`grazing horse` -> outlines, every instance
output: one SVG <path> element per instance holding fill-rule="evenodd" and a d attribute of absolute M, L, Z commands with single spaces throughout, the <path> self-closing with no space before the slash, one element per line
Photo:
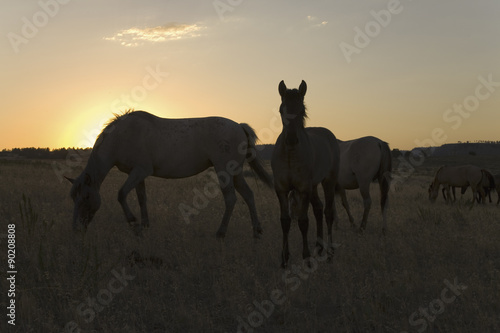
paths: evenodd
<path fill-rule="evenodd" d="M 444 185 L 447 190 L 446 203 L 451 200 L 450 190 L 449 192 L 450 187 L 458 187 L 469 186 L 472 188 L 473 194 L 472 205 L 474 202 L 476 194 L 478 192 L 483 202 L 484 200 L 484 190 L 482 186 L 483 174 L 484 174 L 481 168 L 470 165 L 463 165 L 459 166 L 443 166 L 438 169 L 432 182 L 428 190 L 430 202 L 435 202 L 436 198 L 437 198 L 440 185 Z"/>
<path fill-rule="evenodd" d="M 390 149 L 387 143 L 373 136 L 369 136 L 347 141 L 339 141 L 340 153 L 340 167 L 339 176 L 336 189 L 341 195 L 343 205 L 349 217 L 351 226 L 355 227 L 354 220 L 351 214 L 347 200 L 345 190 L 359 189 L 363 199 L 364 209 L 362 220 L 358 231 L 362 233 L 366 226 L 369 212 L 371 207 L 370 187 L 371 181 L 378 180 L 381 196 L 380 202 L 383 220 L 382 232 L 385 234 L 387 228 L 386 221 L 386 213 L 388 197 L 390 185 L 392 166 L 392 158 Z"/>
<path fill-rule="evenodd" d="M 492 203 L 491 195 L 491 191 L 495 190 L 496 182 L 494 176 L 488 171 L 482 168 L 483 176 L 481 184 L 483 189 L 486 197 L 487 195 L 490 203 Z M 443 198 L 447 200 L 445 193 L 449 191 L 448 186 L 444 186 L 442 190 Z M 455 187 L 450 186 L 452 191 L 453 197 L 453 202 L 456 201 Z M 475 198 L 478 203 L 485 202 L 481 200 L 480 195 L 476 192 Z M 461 189 L 461 196 L 465 193 L 468 187 L 469 186 L 462 186 Z"/>
<path fill-rule="evenodd" d="M 327 129 L 319 127 L 305 128 L 306 109 L 304 103 L 304 98 L 307 88 L 306 84 L 303 80 L 298 89 L 288 89 L 282 80 L 278 88 L 281 99 L 280 111 L 283 129 L 276 142 L 271 162 L 274 178 L 274 184 L 280 207 L 280 218 L 283 235 L 282 260 L 282 268 L 287 267 L 289 256 L 288 234 L 290 229 L 291 220 L 289 209 L 288 195 L 293 190 L 297 191 L 299 198 L 299 205 L 298 224 L 302 235 L 303 247 L 302 255 L 304 260 L 310 257 L 307 235 L 308 231 L 308 206 L 311 201 L 317 225 L 317 237 L 316 248 L 321 252 L 324 243 L 323 236 L 323 205 L 318 194 L 318 186 L 321 182 L 325 196 L 325 205 L 324 212 L 328 230 L 328 242 L 325 249 L 330 260 L 333 253 L 332 238 L 332 223 L 337 218 L 335 208 L 334 195 L 339 169 L 339 147 L 335 135 Z"/>
<path fill-rule="evenodd" d="M 128 174 L 128 178 L 118 193 L 118 200 L 121 205 L 127 220 L 134 228 L 135 232 L 139 234 L 143 227 L 147 227 L 149 222 L 146 204 L 145 177 L 154 176 L 168 179 L 189 177 L 214 166 L 225 201 L 225 210 L 221 224 L 216 237 L 224 237 L 226 232 L 229 220 L 236 202 L 235 188 L 249 207 L 254 237 L 258 237 L 262 232 L 255 206 L 253 193 L 243 177 L 242 167 L 246 159 L 261 180 L 272 186 L 272 179 L 267 173 L 256 156 L 255 143 L 257 138 L 252 128 L 246 124 L 239 124 L 229 119 L 218 117 L 175 119 L 160 118 L 144 111 L 128 111 L 110 121 L 97 138 L 85 169 L 76 179 L 66 178 L 72 182 L 71 195 L 74 202 L 73 225 L 74 229 L 86 228 L 99 208 L 100 204 L 99 190 L 102 182 L 112 167 L 117 166 L 119 170 Z M 137 220 L 127 205 L 126 198 L 129 192 L 135 188 L 141 212 L 141 224 L 133 223 Z"/>

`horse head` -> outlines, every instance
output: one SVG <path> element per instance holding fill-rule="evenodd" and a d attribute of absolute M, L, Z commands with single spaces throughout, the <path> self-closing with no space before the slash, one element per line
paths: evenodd
<path fill-rule="evenodd" d="M 64 177 L 73 184 L 71 190 L 70 195 L 74 202 L 73 223 L 73 231 L 85 230 L 99 208 L 101 201 L 99 191 L 93 184 L 91 176 L 87 173 L 83 173 L 77 178 L 75 179 Z"/>
<path fill-rule="evenodd" d="M 279 84 L 279 92 L 282 102 L 279 109 L 281 116 L 283 127 L 283 131 L 285 142 L 288 146 L 295 146 L 298 142 L 298 138 L 297 131 L 304 128 L 304 121 L 307 116 L 306 112 L 306 108 L 304 104 L 304 98 L 307 88 L 306 82 L 302 80 L 299 89 L 287 89 L 287 88 L 283 80 Z"/>

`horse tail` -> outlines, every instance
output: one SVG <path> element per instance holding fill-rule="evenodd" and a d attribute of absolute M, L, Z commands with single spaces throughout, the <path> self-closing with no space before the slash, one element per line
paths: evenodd
<path fill-rule="evenodd" d="M 495 180 L 492 174 L 488 171 L 484 169 L 481 169 L 481 171 L 483 175 L 483 177 L 486 177 L 488 179 L 489 183 L 489 189 L 494 189 L 496 187 Z"/>
<path fill-rule="evenodd" d="M 255 132 L 251 126 L 245 123 L 241 123 L 239 124 L 245 133 L 247 138 L 246 158 L 251 168 L 264 183 L 270 187 L 274 186 L 272 178 L 265 169 L 262 164 L 262 162 L 257 155 L 256 142 L 258 138 Z"/>

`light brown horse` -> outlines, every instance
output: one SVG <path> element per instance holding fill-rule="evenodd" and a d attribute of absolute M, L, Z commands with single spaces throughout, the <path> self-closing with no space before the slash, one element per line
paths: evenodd
<path fill-rule="evenodd" d="M 99 208 L 101 200 L 99 192 L 101 184 L 112 167 L 117 166 L 119 170 L 128 174 L 128 178 L 118 193 L 118 198 L 128 222 L 133 226 L 136 233 L 140 233 L 142 227 L 147 227 L 149 223 L 146 201 L 145 177 L 153 176 L 170 179 L 188 177 L 200 173 L 213 165 L 218 176 L 225 203 L 225 210 L 220 227 L 217 232 L 217 237 L 224 237 L 226 232 L 229 220 L 236 202 L 235 190 L 241 195 L 249 207 L 254 237 L 258 237 L 262 231 L 255 206 L 253 193 L 243 177 L 242 167 L 246 159 L 261 180 L 272 187 L 272 180 L 256 157 L 255 143 L 257 138 L 251 127 L 246 124 L 239 124 L 226 118 L 218 117 L 175 119 L 160 118 L 144 111 L 130 111 L 110 121 L 96 141 L 85 169 L 76 179 L 66 178 L 72 182 L 71 195 L 74 202 L 73 223 L 74 229 L 86 228 Z M 141 224 L 134 223 L 136 219 L 127 204 L 126 197 L 135 187 L 141 212 Z"/>
<path fill-rule="evenodd" d="M 340 165 L 339 178 L 337 184 L 337 190 L 341 195 L 343 205 L 349 217 L 351 225 L 355 228 L 354 219 L 351 214 L 347 200 L 345 190 L 359 189 L 363 199 L 364 209 L 362 220 L 358 230 L 362 232 L 366 227 L 369 212 L 371 207 L 370 187 L 371 181 L 378 180 L 381 195 L 380 202 L 383 220 L 382 231 L 385 234 L 387 228 L 386 219 L 386 215 L 388 196 L 390 185 L 392 166 L 392 158 L 390 149 L 387 143 L 373 136 L 368 136 L 348 141 L 339 141 L 340 151 Z"/>
<path fill-rule="evenodd" d="M 369 136 L 347 141 L 338 140 L 340 151 L 340 168 L 336 190 L 341 196 L 343 206 L 347 213 L 352 227 L 356 229 L 353 216 L 352 217 L 346 195 L 346 190 L 353 190 L 359 188 L 364 204 L 364 210 L 363 217 L 358 232 L 362 232 L 366 227 L 367 220 L 371 205 L 370 187 L 371 181 L 378 180 L 381 196 L 380 201 L 383 220 L 382 233 L 385 234 L 387 228 L 386 221 L 386 214 L 390 185 L 392 166 L 392 158 L 390 149 L 387 143 L 373 136 Z M 292 217 L 296 217 L 298 200 L 296 191 L 293 191 L 289 197 Z M 338 228 L 337 222 L 334 229 Z"/>
<path fill-rule="evenodd" d="M 488 196 L 489 202 L 492 204 L 491 193 L 496 187 L 496 182 L 494 177 L 487 169 L 482 169 L 483 175 L 481 186 L 482 186 L 486 196 Z M 447 186 L 443 186 L 442 193 L 446 202 L 447 198 L 445 192 L 449 192 L 448 187 L 450 187 L 453 195 L 453 202 L 457 201 L 456 200 L 456 187 L 451 186 Z M 465 194 L 466 190 L 467 190 L 468 186 L 462 186 L 461 189 L 461 195 Z M 480 203 L 481 199 L 477 192 L 475 197 L 477 202 Z M 450 199 L 451 201 L 451 196 Z"/>
<path fill-rule="evenodd" d="M 432 182 L 428 190 L 429 196 L 429 200 L 434 203 L 438 195 L 439 188 L 442 184 L 447 190 L 446 203 L 451 201 L 450 187 L 457 187 L 470 186 L 473 192 L 472 205 L 474 202 L 476 194 L 478 192 L 483 202 L 485 194 L 482 187 L 483 171 L 478 167 L 470 165 L 461 165 L 459 166 L 443 166 L 438 169 Z"/>
<path fill-rule="evenodd" d="M 306 109 L 304 103 L 304 98 L 307 88 L 306 84 L 303 80 L 298 89 L 288 89 L 282 80 L 278 88 L 281 99 L 280 112 L 283 125 L 283 129 L 276 142 L 271 163 L 274 176 L 274 184 L 280 207 L 280 218 L 283 235 L 283 242 L 281 260 L 283 269 L 288 265 L 289 255 L 288 237 L 291 223 L 288 196 L 292 190 L 296 190 L 299 197 L 299 204 L 298 223 L 302 235 L 303 247 L 302 255 L 304 260 L 310 257 L 307 235 L 308 231 L 308 206 L 311 201 L 317 226 L 317 239 L 316 246 L 319 252 L 323 249 L 323 205 L 318 194 L 318 186 L 321 182 L 325 196 L 325 205 L 324 212 L 328 230 L 328 242 L 325 249 L 329 260 L 333 254 L 332 237 L 332 223 L 337 218 L 335 208 L 334 195 L 339 169 L 339 147 L 335 135 L 327 129 L 321 127 L 305 128 Z"/>

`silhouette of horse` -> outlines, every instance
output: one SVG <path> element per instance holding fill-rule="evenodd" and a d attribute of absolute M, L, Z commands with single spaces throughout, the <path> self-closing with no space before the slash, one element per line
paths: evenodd
<path fill-rule="evenodd" d="M 478 167 L 470 165 L 462 165 L 460 166 L 443 166 L 438 169 L 432 182 L 428 190 L 430 202 L 435 202 L 438 195 L 438 192 L 440 185 L 444 185 L 447 190 L 446 202 L 448 202 L 452 199 L 449 191 L 450 187 L 457 187 L 470 186 L 473 192 L 472 205 L 477 192 L 484 201 L 484 191 L 482 187 L 483 171 Z"/>
<path fill-rule="evenodd" d="M 307 88 L 306 81 L 302 81 L 298 89 L 288 89 L 282 80 L 278 88 L 281 99 L 280 112 L 283 125 L 283 129 L 276 142 L 271 163 L 274 176 L 275 189 L 280 205 L 280 218 L 283 235 L 282 262 L 281 266 L 285 268 L 288 264 L 289 256 L 288 238 L 291 221 L 288 197 L 290 191 L 296 190 L 299 197 L 298 225 L 302 235 L 303 247 L 302 255 L 304 260 L 310 257 L 307 235 L 308 231 L 308 206 L 311 201 L 317 226 L 317 238 L 316 247 L 320 253 L 323 249 L 323 206 L 318 194 L 318 184 L 321 183 L 325 194 L 325 205 L 324 212 L 328 230 L 328 242 L 326 246 L 326 252 L 329 260 L 333 254 L 332 237 L 332 222 L 337 218 L 334 200 L 334 192 L 339 170 L 339 147 L 335 135 L 327 129 L 319 127 L 305 128 L 306 109 L 304 103 L 304 98 Z"/>
<path fill-rule="evenodd" d="M 483 175 L 481 185 L 483 188 L 486 197 L 487 195 L 490 203 L 492 203 L 491 194 L 491 190 L 495 190 L 495 186 L 496 182 L 493 176 L 488 170 L 482 169 Z M 445 192 L 449 192 L 450 187 L 453 195 L 453 201 L 450 196 L 449 200 L 455 203 L 456 199 L 456 187 L 445 185 L 442 190 L 443 197 L 447 202 L 447 198 Z M 479 193 L 476 193 L 475 198 L 478 204 L 485 201 L 483 200 L 482 202 Z M 469 186 L 461 186 L 461 195 L 465 194 L 465 193 Z"/>
<path fill-rule="evenodd" d="M 242 167 L 246 159 L 262 181 L 271 186 L 272 180 L 256 157 L 255 143 L 257 138 L 252 128 L 246 124 L 238 124 L 231 120 L 219 117 L 176 119 L 160 118 L 144 111 L 129 111 L 111 120 L 97 138 L 85 169 L 76 179 L 66 178 L 72 182 L 71 195 L 74 202 L 73 223 L 74 229 L 86 228 L 101 205 L 99 191 L 102 182 L 112 167 L 117 166 L 119 170 L 129 175 L 118 193 L 118 198 L 129 224 L 133 225 L 135 233 L 140 234 L 142 228 L 149 225 L 144 178 L 154 176 L 168 179 L 190 177 L 214 165 L 225 201 L 225 210 L 220 227 L 217 232 L 217 237 L 224 237 L 226 232 L 229 220 L 236 202 L 235 188 L 249 207 L 254 237 L 258 237 L 262 232 L 255 206 L 253 193 L 243 177 Z M 141 212 L 141 224 L 135 223 L 136 219 L 127 205 L 126 198 L 129 192 L 135 188 Z"/>
<path fill-rule="evenodd" d="M 349 205 L 347 201 L 345 190 L 359 189 L 363 199 L 364 209 L 362 220 L 359 229 L 361 233 L 366 227 L 369 212 L 371 207 L 370 187 L 371 181 L 378 180 L 381 195 L 380 202 L 383 220 L 382 232 L 385 234 L 387 228 L 386 219 L 386 215 L 388 196 L 390 185 L 392 166 L 392 158 L 390 149 L 387 143 L 373 136 L 369 136 L 347 141 L 343 141 L 339 140 L 340 154 L 340 168 L 337 189 L 341 196 L 343 205 L 348 215 L 352 227 L 355 228 L 354 219 L 350 212 Z"/>

